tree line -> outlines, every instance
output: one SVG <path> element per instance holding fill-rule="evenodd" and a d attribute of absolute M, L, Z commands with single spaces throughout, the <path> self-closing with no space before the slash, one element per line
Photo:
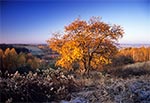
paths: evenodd
<path fill-rule="evenodd" d="M 139 48 L 128 48 L 122 49 L 120 50 L 118 55 L 122 55 L 127 56 L 132 58 L 134 62 L 140 62 L 149 61 L 150 59 L 150 47 L 141 47 Z"/>
<path fill-rule="evenodd" d="M 14 48 L 10 49 L 11 48 L 7 48 L 4 52 L 1 48 L 0 51 L 0 69 L 3 77 L 7 71 L 9 73 L 13 73 L 17 70 L 22 71 L 26 71 L 31 70 L 31 71 L 39 67 L 40 59 L 39 59 L 35 57 L 30 53 L 27 54 L 25 53 L 20 52 L 19 55 Z"/>

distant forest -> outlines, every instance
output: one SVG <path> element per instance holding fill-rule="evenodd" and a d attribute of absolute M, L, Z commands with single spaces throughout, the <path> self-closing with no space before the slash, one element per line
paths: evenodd
<path fill-rule="evenodd" d="M 4 51 L 8 48 L 13 49 L 11 48 L 15 48 L 16 52 L 19 54 L 21 52 L 25 53 L 29 53 L 29 50 L 23 47 L 18 47 L 18 48 L 13 46 L 13 44 L 0 44 L 0 48 Z"/>

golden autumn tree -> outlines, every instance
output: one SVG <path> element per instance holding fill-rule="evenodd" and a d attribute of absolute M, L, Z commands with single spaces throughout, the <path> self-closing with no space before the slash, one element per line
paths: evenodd
<path fill-rule="evenodd" d="M 11 48 L 7 48 L 4 53 L 3 56 L 3 62 L 4 60 L 3 65 L 3 69 L 4 67 L 6 72 L 6 70 L 11 71 L 15 71 L 15 69 L 16 69 L 18 64 L 17 63 L 17 57 L 18 55 L 14 48 L 10 49 Z"/>
<path fill-rule="evenodd" d="M 72 66 L 74 63 L 79 64 L 79 68 L 82 69 L 84 69 L 87 74 L 91 68 L 97 68 L 98 64 L 99 65 L 107 64 L 111 62 L 110 57 L 116 52 L 117 48 L 116 49 L 116 44 L 119 38 L 122 37 L 124 32 L 123 31 L 121 27 L 117 25 L 112 25 L 105 23 L 102 20 L 101 22 L 101 18 L 96 17 L 92 17 L 88 22 L 83 20 L 78 19 L 72 22 L 70 25 L 66 26 L 65 27 L 65 31 L 63 34 L 55 33 L 53 37 L 48 40 L 49 46 L 51 49 L 59 53 L 60 55 L 59 59 L 56 63 L 57 66 L 60 66 L 64 68 L 71 69 L 72 69 Z"/>
<path fill-rule="evenodd" d="M 11 61 L 10 48 L 7 48 L 4 52 L 4 67 L 7 71 L 11 66 Z"/>
<path fill-rule="evenodd" d="M 25 54 L 24 53 L 20 53 L 18 56 L 17 63 L 18 63 L 18 67 L 22 67 L 26 65 L 26 61 Z"/>
<path fill-rule="evenodd" d="M 11 70 L 14 70 L 15 72 L 15 70 L 18 66 L 17 60 L 18 56 L 17 52 L 16 52 L 15 48 L 13 48 L 10 50 L 10 54 L 11 58 L 10 59 L 11 63 L 11 67 L 9 67 L 13 69 Z"/>

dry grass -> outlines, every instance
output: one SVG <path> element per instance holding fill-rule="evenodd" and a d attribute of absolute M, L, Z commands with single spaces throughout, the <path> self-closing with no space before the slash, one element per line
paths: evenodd
<path fill-rule="evenodd" d="M 150 75 L 148 71 L 150 71 L 150 60 L 149 62 L 139 63 L 137 63 L 129 65 L 124 66 L 124 67 L 111 70 L 111 72 L 112 73 L 104 75 L 100 72 L 93 71 L 90 75 L 92 76 L 89 78 L 79 77 L 81 78 L 76 79 L 76 82 L 82 84 L 83 89 L 79 92 L 72 93 L 72 99 L 79 97 L 83 98 L 89 102 L 86 103 L 150 103 Z M 119 73 L 121 74 L 116 74 Z"/>
<path fill-rule="evenodd" d="M 113 69 L 108 70 L 108 73 L 114 76 L 126 78 L 134 76 L 146 75 L 150 75 L 150 61 L 146 62 L 139 63 L 131 64 L 119 67 L 111 68 Z"/>
<path fill-rule="evenodd" d="M 95 78 L 82 80 L 81 79 L 82 83 L 85 83 L 85 85 L 82 90 L 83 91 L 77 92 L 72 94 L 72 98 L 81 97 L 86 99 L 90 103 L 148 103 L 150 100 L 150 75 L 136 76 L 135 76 L 131 78 L 125 78 L 127 79 L 119 78 L 113 78 L 109 75 L 106 75 L 98 79 L 93 79 Z"/>
<path fill-rule="evenodd" d="M 150 60 L 149 62 L 130 64 L 132 65 L 127 65 L 123 67 L 119 67 L 111 70 L 105 73 L 104 72 L 92 71 L 89 78 L 87 78 L 78 74 L 75 79 L 71 76 L 67 75 L 66 76 L 61 72 L 57 72 L 54 70 L 49 70 L 44 72 L 44 74 L 38 76 L 37 74 L 28 74 L 25 78 L 25 76 L 16 75 L 15 77 L 15 73 L 12 78 L 2 79 L 0 79 L 0 87 L 4 89 L 2 89 L 1 93 L 3 93 L 3 97 L 9 97 L 4 99 L 8 100 L 13 97 L 12 102 L 16 102 L 21 101 L 18 97 L 22 95 L 24 99 L 28 98 L 22 92 L 22 90 L 28 91 L 32 89 L 36 91 L 36 95 L 37 95 L 35 100 L 32 100 L 36 97 L 32 94 L 32 90 L 31 93 L 30 91 L 28 96 L 32 97 L 31 102 L 36 101 L 37 99 L 41 100 L 41 98 L 46 97 L 45 101 L 51 102 L 59 99 L 66 99 L 66 98 L 68 94 L 70 99 L 67 100 L 74 101 L 76 98 L 84 98 L 86 102 L 84 102 L 85 103 L 150 103 Z M 64 101 L 60 103 L 83 103 L 83 102 L 67 102 Z M 27 88 L 26 90 L 26 83 L 32 87 L 28 90 Z M 51 95 L 53 97 L 48 98 L 47 95 Z M 41 88 L 41 91 L 38 93 L 39 89 L 37 88 Z M 14 96 L 10 91 L 13 90 Z M 18 95 L 17 99 L 13 99 L 17 97 L 14 95 Z M 53 90 L 49 90 L 50 88 L 54 88 Z M 51 86 L 50 83 L 51 83 L 55 84 Z M 9 90 L 9 93 L 4 91 Z M 42 94 L 40 96 L 39 93 L 40 93 Z M 16 93 L 20 93 L 19 95 Z M 25 101 L 29 101 L 29 98 L 28 100 Z M 16 84 L 17 88 L 15 86 Z M 64 88 L 61 87 L 63 86 Z M 75 91 L 73 90 L 76 89 Z"/>

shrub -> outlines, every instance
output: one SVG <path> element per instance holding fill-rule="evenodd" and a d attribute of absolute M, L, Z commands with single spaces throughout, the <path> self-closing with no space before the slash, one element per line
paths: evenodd
<path fill-rule="evenodd" d="M 0 91 L 1 95 L 0 102 L 4 102 L 8 101 L 15 102 L 50 102 L 56 100 L 66 99 L 70 96 L 70 92 L 74 91 L 72 90 L 77 90 L 77 85 L 74 80 L 73 77 L 68 75 L 66 77 L 62 72 L 58 71 L 53 71 L 47 70 L 49 71 L 43 71 L 43 74 L 31 73 L 31 72 L 25 76 L 26 75 L 20 75 L 17 71 L 15 74 L 9 75 L 9 78 L 5 79 L 4 78 L 0 78 Z"/>
<path fill-rule="evenodd" d="M 134 61 L 132 57 L 130 56 L 119 55 L 119 56 L 114 57 L 112 60 L 112 65 L 114 66 L 118 66 L 128 64 L 134 63 Z"/>

